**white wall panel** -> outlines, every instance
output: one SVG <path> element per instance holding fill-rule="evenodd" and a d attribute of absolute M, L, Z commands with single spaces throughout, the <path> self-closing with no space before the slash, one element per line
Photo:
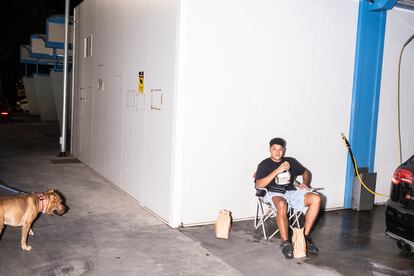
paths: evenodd
<path fill-rule="evenodd" d="M 275 136 L 286 137 L 288 144 L 287 155 L 296 157 L 313 172 L 313 186 L 324 187 L 328 208 L 343 206 L 346 159 L 346 152 L 339 133 L 348 131 L 353 77 L 358 1 L 261 1 L 257 2 L 245 1 L 188 1 L 188 34 L 185 124 L 182 222 L 189 223 L 215 220 L 219 208 L 229 208 L 233 213 L 234 218 L 253 216 L 255 205 L 252 175 L 258 163 L 268 156 L 268 141 Z"/>
<path fill-rule="evenodd" d="M 91 141 L 92 119 L 92 105 L 93 65 L 94 55 L 85 58 L 85 38 L 92 35 L 93 38 L 94 24 L 93 20 L 94 16 L 94 10 L 95 0 L 87 0 L 89 1 L 84 1 L 79 5 L 77 11 L 78 35 L 76 42 L 78 46 L 77 51 L 77 58 L 76 87 L 75 93 L 76 97 L 74 100 L 75 110 L 79 112 L 74 115 L 75 123 L 78 127 L 78 133 L 74 134 L 78 138 L 74 139 L 75 144 L 75 149 L 79 149 L 77 156 L 79 159 L 91 167 Z"/>
<path fill-rule="evenodd" d="M 381 89 L 378 122 L 375 165 L 375 170 L 377 173 L 376 191 L 388 195 L 390 190 L 390 182 L 394 171 L 399 164 L 398 142 L 397 135 L 397 95 L 398 61 L 401 49 L 408 38 L 414 34 L 414 11 L 399 8 L 395 8 L 388 12 L 385 37 Z M 414 128 L 412 127 L 414 119 L 414 77 L 414 44 L 413 42 L 405 48 L 401 64 L 400 100 L 401 124 L 402 150 L 402 161 L 405 161 L 414 154 Z M 375 202 L 385 202 L 387 198 L 377 196 Z"/>
<path fill-rule="evenodd" d="M 176 1 L 126 1 L 125 28 L 126 32 L 125 39 L 125 56 L 124 77 L 126 86 L 124 90 L 127 99 L 129 91 L 134 91 L 135 107 L 125 106 L 125 112 L 134 117 L 130 119 L 133 124 L 126 127 L 123 133 L 130 132 L 134 135 L 124 137 L 124 160 L 137 161 L 125 163 L 124 171 L 130 171 L 130 177 L 137 182 L 128 184 L 127 191 L 130 189 L 134 194 L 139 193 L 138 197 L 141 202 L 164 219 L 168 221 L 171 211 L 169 207 L 170 201 L 171 176 L 172 128 L 172 107 L 174 87 L 175 67 L 176 8 Z M 151 109 L 151 93 L 152 89 L 160 89 L 163 96 L 163 103 L 160 110 Z M 137 93 L 137 79 L 139 71 L 145 71 L 145 97 Z"/>
<path fill-rule="evenodd" d="M 28 100 L 29 109 L 29 113 L 32 115 L 40 115 L 40 112 L 39 107 L 37 101 L 36 90 L 34 81 L 33 77 L 24 77 L 23 80 L 25 88 L 25 90 Z"/>
<path fill-rule="evenodd" d="M 62 129 L 63 105 L 63 72 L 51 71 L 50 73 L 52 84 L 53 93 L 56 110 L 57 115 L 60 129 Z M 70 119 L 71 109 L 71 93 L 72 89 L 71 87 L 72 83 L 71 78 L 72 73 L 68 73 L 67 78 L 68 87 L 67 88 L 68 93 L 67 102 L 68 102 L 67 109 L 67 114 L 70 116 L 65 118 L 67 118 L 67 125 L 70 129 L 71 123 Z"/>
<path fill-rule="evenodd" d="M 335 1 L 321 0 L 311 3 L 303 0 L 294 2 L 258 1 L 154 1 L 146 0 L 100 1 L 86 0 L 79 6 L 80 24 L 77 53 L 83 54 L 83 38 L 92 33 L 94 38 L 93 57 L 79 60 L 77 79 L 79 97 L 76 101 L 78 138 L 78 157 L 173 226 L 211 221 L 215 219 L 220 208 L 231 209 L 234 219 L 250 217 L 254 214 L 255 203 L 252 175 L 260 161 L 268 156 L 268 142 L 272 137 L 281 136 L 288 140 L 288 154 L 296 157 L 314 173 L 314 186 L 325 188 L 328 208 L 342 206 L 345 180 L 346 154 L 339 132 L 348 132 L 350 114 L 358 5 L 358 1 Z M 162 95 L 163 103 L 152 109 L 151 92 L 158 89 Z M 140 71 L 145 73 L 144 94 L 139 94 L 137 78 Z M 104 91 L 97 89 L 100 73 L 104 83 Z M 84 94 L 91 98 L 80 100 Z"/>
<path fill-rule="evenodd" d="M 142 27 L 139 20 L 144 14 L 139 12 L 142 1 L 125 1 L 125 14 L 124 27 L 125 33 L 122 45 L 124 53 L 123 66 L 123 78 L 122 101 L 122 160 L 123 164 L 122 169 L 122 188 L 125 190 L 140 202 L 144 203 L 143 192 L 144 183 L 143 179 L 144 175 L 143 171 L 144 161 L 144 138 L 142 132 L 145 116 L 145 112 L 137 109 L 136 101 L 137 97 L 137 77 L 138 71 L 144 70 L 142 66 L 138 66 L 139 61 L 138 56 L 139 52 L 135 46 L 142 45 L 142 38 L 139 34 L 139 29 Z"/>
<path fill-rule="evenodd" d="M 74 44 L 75 53 L 74 57 L 73 68 L 73 82 L 72 109 L 72 116 L 73 124 L 72 122 L 71 143 L 71 154 L 80 158 L 81 138 L 81 116 L 82 118 L 81 109 L 82 102 L 81 99 L 81 79 L 82 75 L 79 73 L 83 71 L 83 66 L 82 62 L 83 56 L 83 44 L 84 42 L 81 33 L 80 16 L 82 12 L 82 5 L 78 5 L 75 9 L 74 16 L 75 39 Z"/>
<path fill-rule="evenodd" d="M 124 27 L 125 6 L 124 1 L 107 1 L 107 6 L 104 8 L 111 11 L 108 19 L 106 23 L 108 28 L 102 34 L 106 39 L 105 44 L 107 45 L 106 50 L 103 54 L 102 59 L 106 61 L 103 63 L 104 85 L 105 104 L 103 107 L 106 115 L 105 132 L 105 143 L 104 147 L 105 153 L 105 176 L 114 183 L 121 185 L 122 181 L 122 117 L 123 102 L 122 100 L 123 82 L 124 44 L 124 36 L 125 32 Z M 106 32 L 112 33 L 110 37 L 106 36 Z M 107 57 L 111 57 L 110 61 Z"/>
<path fill-rule="evenodd" d="M 91 161 L 91 167 L 93 168 L 102 175 L 105 176 L 106 134 L 106 130 L 111 128 L 111 126 L 107 124 L 107 116 L 109 115 L 106 109 L 106 94 L 111 93 L 110 89 L 107 89 L 109 85 L 107 81 L 110 75 L 110 64 L 113 58 L 113 52 L 111 49 L 114 34 L 110 26 L 112 19 L 109 12 L 111 7 L 107 6 L 109 1 L 95 1 L 94 12 L 95 16 L 92 18 L 94 26 L 92 33 L 93 35 L 93 51 L 92 76 L 92 106 Z M 98 71 L 103 69 L 102 77 L 107 87 L 102 90 L 98 90 Z"/>
<path fill-rule="evenodd" d="M 82 118 L 80 125 L 85 125 L 80 132 L 86 132 L 86 125 L 91 129 L 90 161 L 82 160 L 98 172 L 109 179 L 164 219 L 168 221 L 170 194 L 172 115 L 172 98 L 174 86 L 174 71 L 176 24 L 176 1 L 108 1 L 86 1 L 81 4 L 81 8 L 84 12 L 80 19 L 82 36 L 93 34 L 93 55 L 88 64 L 87 59 L 80 62 L 83 68 L 78 75 L 87 69 L 87 75 L 80 78 L 89 78 L 88 86 L 91 92 L 91 109 L 84 110 L 86 117 L 90 114 L 91 118 L 87 119 Z M 163 96 L 163 104 L 161 110 L 151 109 L 151 89 L 161 89 Z M 145 96 L 138 94 L 137 86 L 138 71 L 145 71 Z M 103 79 L 104 89 L 98 89 L 98 82 L 100 71 Z M 80 148 L 80 156 L 87 154 L 87 148 Z M 93 21 L 90 28 L 82 24 L 88 24 L 89 20 Z M 129 97 L 134 100 L 131 104 Z M 87 145 L 81 140 L 80 144 Z"/>
<path fill-rule="evenodd" d="M 53 90 L 52 80 L 50 75 L 34 75 L 33 78 L 35 86 L 35 91 L 40 112 L 40 115 L 42 122 L 50 122 L 58 120 L 56 111 L 56 107 L 54 99 Z"/>
<path fill-rule="evenodd" d="M 78 70 L 82 67 L 80 62 L 81 52 L 81 42 L 80 29 L 80 24 L 76 21 L 78 21 L 81 10 L 81 6 L 79 5 L 74 8 L 74 26 L 75 32 L 74 36 L 75 40 L 73 46 L 75 50 L 74 53 L 75 53 L 73 63 L 73 91 L 71 91 L 72 95 L 72 116 L 73 124 L 72 122 L 71 141 L 70 149 L 72 155 L 80 157 L 80 102 L 80 87 Z"/>

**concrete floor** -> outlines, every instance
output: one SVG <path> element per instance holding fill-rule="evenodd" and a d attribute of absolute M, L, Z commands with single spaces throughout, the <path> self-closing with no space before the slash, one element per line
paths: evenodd
<path fill-rule="evenodd" d="M 132 199 L 82 163 L 53 163 L 52 160 L 62 160 L 56 156 L 59 151 L 58 141 L 59 133 L 57 125 L 40 123 L 38 118 L 20 115 L 8 123 L 0 123 L 0 182 L 27 192 L 42 192 L 50 188 L 58 189 L 65 197 L 69 210 L 64 216 L 59 217 L 42 214 L 35 223 L 33 229 L 36 234 L 28 239 L 33 248 L 29 253 L 20 249 L 20 228 L 7 226 L 0 239 L 0 275 L 273 275 L 279 273 L 289 275 L 414 275 L 414 253 L 399 252 L 393 241 L 384 235 L 384 206 L 378 206 L 373 211 L 355 212 L 351 210 L 326 212 L 321 216 L 312 235 L 321 252 L 319 256 L 297 260 L 286 260 L 280 251 L 277 237 L 269 242 L 264 241 L 260 231 L 253 231 L 253 221 L 234 222 L 229 240 L 215 239 L 212 225 L 173 229 L 164 224 Z M 11 194 L 0 189 L 0 196 Z"/>

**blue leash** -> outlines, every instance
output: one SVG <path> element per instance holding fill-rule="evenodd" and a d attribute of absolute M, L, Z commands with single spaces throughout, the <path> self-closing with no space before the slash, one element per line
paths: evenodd
<path fill-rule="evenodd" d="M 18 194 L 25 194 L 24 192 L 17 190 L 7 186 L 0 183 L 0 188 L 1 188 L 7 191 Z"/>

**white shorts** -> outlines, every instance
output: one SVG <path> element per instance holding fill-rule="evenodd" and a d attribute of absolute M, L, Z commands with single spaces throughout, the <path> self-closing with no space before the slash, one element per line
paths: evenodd
<path fill-rule="evenodd" d="M 265 198 L 264 196 L 264 201 L 271 204 L 276 211 L 276 208 L 273 202 L 272 198 L 276 196 L 283 197 L 287 201 L 288 205 L 289 208 L 293 208 L 295 210 L 302 211 L 300 212 L 306 213 L 306 212 L 308 208 L 304 204 L 304 198 L 305 194 L 309 193 L 310 191 L 306 189 L 300 189 L 296 190 L 287 190 L 285 194 L 274 192 L 267 191 L 269 192 L 267 192 Z"/>

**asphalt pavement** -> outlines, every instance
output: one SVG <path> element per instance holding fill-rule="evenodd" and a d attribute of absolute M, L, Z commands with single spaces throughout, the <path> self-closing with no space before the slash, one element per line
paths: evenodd
<path fill-rule="evenodd" d="M 0 183 L 27 192 L 44 192 L 50 188 L 58 190 L 62 194 L 69 209 L 62 217 L 41 214 L 33 225 L 35 235 L 29 237 L 29 243 L 32 247 L 32 251 L 23 251 L 20 247 L 20 227 L 6 226 L 0 238 L 0 275 L 278 275 L 414 275 L 414 253 L 400 252 L 392 240 L 384 236 L 384 206 L 378 206 L 371 211 L 357 212 L 350 210 L 335 211 L 322 213 L 312 234 L 314 240 L 320 248 L 319 256 L 290 260 L 284 258 L 279 247 L 280 240 L 277 236 L 270 241 L 265 241 L 260 230 L 253 231 L 253 220 L 234 222 L 228 240 L 215 238 L 212 225 L 206 225 L 174 229 L 165 224 L 133 199 L 73 156 L 59 157 L 59 125 L 52 123 L 44 124 L 35 116 L 17 115 L 9 122 L 0 122 Z M 0 189 L 0 196 L 12 195 L 10 191 Z M 276 227 L 271 223 L 267 227 Z"/>

